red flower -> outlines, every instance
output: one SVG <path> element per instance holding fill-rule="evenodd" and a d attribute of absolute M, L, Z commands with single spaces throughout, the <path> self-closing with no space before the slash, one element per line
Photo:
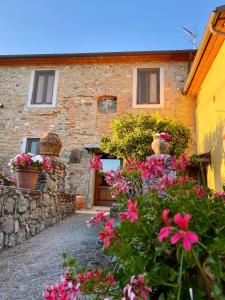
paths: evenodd
<path fill-rule="evenodd" d="M 101 160 L 101 156 L 99 155 L 94 155 L 92 159 L 89 162 L 89 169 L 87 170 L 91 171 L 89 170 L 94 169 L 96 171 L 100 170 L 100 168 L 101 170 L 103 166 Z"/>
<path fill-rule="evenodd" d="M 137 200 L 133 203 L 130 198 L 128 201 L 128 210 L 125 212 L 120 214 L 120 220 L 130 220 L 131 223 L 133 223 L 138 219 L 139 213 L 137 209 L 136 209 L 138 202 L 137 204 Z"/>
<path fill-rule="evenodd" d="M 149 293 L 152 292 L 152 289 L 144 284 L 144 275 L 142 274 L 140 274 L 137 279 L 133 275 L 131 278 L 130 283 L 126 285 L 126 286 L 123 290 L 123 296 L 122 300 L 137 300 L 140 296 L 143 300 L 147 300 L 148 298 Z"/>
<path fill-rule="evenodd" d="M 116 235 L 115 228 L 114 230 L 113 225 L 115 221 L 115 220 L 116 219 L 112 218 L 108 220 L 104 228 L 104 231 L 98 233 L 101 241 L 103 240 L 104 242 L 104 246 L 107 248 L 111 247 L 110 246 L 111 239 L 115 239 Z"/>
<path fill-rule="evenodd" d="M 171 224 L 168 219 L 169 209 L 164 209 L 162 215 L 163 222 L 167 225 L 168 226 L 166 226 L 162 228 L 161 229 L 158 236 L 159 241 L 161 241 L 161 242 L 166 238 L 168 237 L 171 232 L 172 225 Z"/>
<path fill-rule="evenodd" d="M 98 212 L 97 212 L 95 216 L 90 218 L 90 219 L 86 221 L 87 228 L 88 227 L 94 226 L 96 225 L 100 225 L 105 222 L 106 222 L 109 215 L 109 212 L 102 210 Z"/>
<path fill-rule="evenodd" d="M 189 251 L 192 247 L 193 244 L 198 243 L 199 239 L 198 235 L 195 233 L 188 230 L 188 225 L 190 218 L 191 220 L 191 215 L 189 214 L 185 214 L 183 218 L 180 213 L 177 213 L 174 217 L 174 221 L 181 229 L 182 230 L 174 234 L 171 238 L 171 244 L 175 244 L 180 240 L 182 239 L 183 241 L 183 246 L 186 251 Z"/>
<path fill-rule="evenodd" d="M 206 196 L 207 194 L 203 186 L 196 186 L 194 187 L 193 188 L 193 189 L 195 192 L 198 198 L 202 198 Z"/>

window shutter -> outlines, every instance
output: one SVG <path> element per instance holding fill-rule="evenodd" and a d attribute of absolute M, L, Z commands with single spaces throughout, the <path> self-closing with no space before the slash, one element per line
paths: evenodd
<path fill-rule="evenodd" d="M 160 102 L 160 70 L 158 69 L 138 69 L 138 74 L 137 72 L 138 77 L 137 92 L 137 104 L 159 104 Z"/>
<path fill-rule="evenodd" d="M 34 83 L 33 88 L 32 100 L 32 104 L 50 104 L 52 103 L 53 91 L 54 87 L 55 71 L 53 70 L 45 70 L 41 71 L 35 71 Z"/>

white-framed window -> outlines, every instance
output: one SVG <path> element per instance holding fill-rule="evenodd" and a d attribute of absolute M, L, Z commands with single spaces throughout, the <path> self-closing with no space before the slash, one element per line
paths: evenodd
<path fill-rule="evenodd" d="M 160 108 L 164 107 L 164 73 L 162 68 L 135 68 L 133 71 L 133 94 L 132 107 L 137 108 Z"/>
<path fill-rule="evenodd" d="M 58 80 L 58 70 L 46 69 L 35 69 L 37 70 L 32 70 L 28 97 L 28 101 L 27 106 L 30 107 L 42 108 L 47 107 L 55 107 L 56 105 L 57 90 Z"/>
<path fill-rule="evenodd" d="M 36 155 L 40 154 L 40 150 L 39 146 L 40 138 L 31 136 L 27 137 L 24 137 L 22 143 L 21 152 L 26 152 L 26 153 L 28 152 L 33 154 Z"/>

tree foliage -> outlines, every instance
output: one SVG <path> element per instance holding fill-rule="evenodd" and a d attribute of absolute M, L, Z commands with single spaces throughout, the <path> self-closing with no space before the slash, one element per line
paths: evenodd
<path fill-rule="evenodd" d="M 149 115 L 141 114 L 135 114 L 129 113 L 124 116 L 116 118 L 111 124 L 112 132 L 111 136 L 103 134 L 100 145 L 101 150 L 118 158 L 134 158 L 140 160 L 144 160 L 146 156 L 152 154 L 151 144 L 154 134 L 158 132 L 165 132 L 171 135 L 169 154 L 177 156 L 184 152 L 187 148 L 191 138 L 190 131 L 183 123 L 178 120 L 169 120 L 158 115 L 148 114 Z"/>

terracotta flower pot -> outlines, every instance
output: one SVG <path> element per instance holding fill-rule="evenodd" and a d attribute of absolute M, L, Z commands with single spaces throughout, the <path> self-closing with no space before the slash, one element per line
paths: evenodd
<path fill-rule="evenodd" d="M 76 209 L 79 210 L 83 208 L 84 208 L 84 198 L 82 196 L 78 195 L 76 197 Z"/>
<path fill-rule="evenodd" d="M 17 186 L 18 188 L 31 189 L 35 189 L 40 172 L 37 167 L 29 167 L 25 168 L 20 168 L 16 169 L 15 173 L 16 175 L 16 180 Z"/>
<path fill-rule="evenodd" d="M 58 135 L 59 134 L 51 133 L 46 133 L 40 140 L 40 153 L 41 155 L 54 156 L 59 156 L 62 147 L 62 143 Z"/>
<path fill-rule="evenodd" d="M 155 138 L 151 144 L 151 146 L 155 154 L 166 154 L 168 150 L 169 146 L 169 143 L 164 139 L 160 138 L 156 137 L 158 138 Z"/>

